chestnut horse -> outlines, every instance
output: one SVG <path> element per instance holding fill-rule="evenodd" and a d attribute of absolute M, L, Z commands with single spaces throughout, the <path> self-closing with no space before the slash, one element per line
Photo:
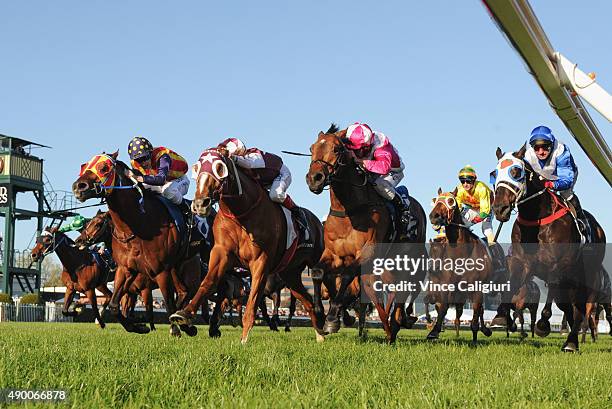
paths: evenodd
<path fill-rule="evenodd" d="M 209 271 L 202 282 L 196 295 L 187 307 L 171 316 L 173 323 L 188 324 L 204 298 L 213 295 L 225 272 L 236 267 L 243 267 L 249 269 L 252 279 L 250 292 L 243 320 L 242 343 L 246 343 L 255 318 L 256 309 L 263 295 L 263 288 L 269 275 L 276 272 L 309 313 L 319 341 L 323 338 L 318 332 L 324 318 L 315 316 L 312 299 L 302 282 L 301 275 L 306 266 L 312 266 L 318 261 L 323 250 L 322 225 L 316 216 L 306 209 L 302 209 L 310 227 L 310 237 L 312 245 L 295 249 L 292 259 L 286 260 L 287 222 L 281 206 L 271 201 L 267 192 L 254 178 L 235 166 L 225 150 L 210 149 L 203 152 L 193 169 L 196 176 L 196 193 L 191 209 L 200 216 L 207 216 L 215 202 L 219 202 L 219 213 L 215 219 L 213 227 L 215 242 L 210 255 Z"/>
<path fill-rule="evenodd" d="M 582 247 L 580 233 L 572 216 L 571 211 L 556 194 L 544 186 L 544 182 L 524 159 L 526 146 L 515 152 L 503 153 L 499 147 L 496 152 L 498 163 L 496 168 L 495 195 L 493 209 L 498 220 L 502 222 L 508 221 L 513 209 L 518 208 L 518 217 L 513 226 L 512 233 L 512 252 L 508 262 L 511 274 L 512 292 L 516 293 L 533 274 L 548 283 L 550 299 L 556 301 L 559 306 L 567 315 L 571 330 L 562 348 L 563 352 L 577 352 L 579 347 L 578 339 L 579 323 L 596 308 L 596 298 L 599 288 L 596 278 L 601 272 L 606 240 L 604 231 L 592 215 L 585 211 L 591 226 L 592 242 Z M 549 320 L 551 313 L 548 302 L 537 324 L 538 327 L 550 327 Z"/>
<path fill-rule="evenodd" d="M 435 302 L 438 315 L 435 325 L 427 336 L 428 339 L 438 339 L 444 319 L 449 305 L 463 305 L 468 298 L 472 303 L 473 315 L 470 327 L 472 331 L 472 343 L 476 344 L 479 329 L 486 337 L 491 336 L 492 330 L 484 325 L 484 305 L 483 293 L 479 291 L 466 292 L 460 289 L 459 282 L 471 283 L 491 281 L 493 269 L 493 262 L 483 241 L 463 224 L 462 217 L 455 197 L 457 191 L 444 193 L 438 188 L 438 196 L 433 202 L 433 208 L 429 216 L 432 225 L 445 226 L 447 242 L 443 245 L 444 250 L 438 259 L 434 259 L 434 266 L 436 260 L 443 260 L 442 267 L 430 270 L 431 281 L 436 283 L 453 284 L 456 291 L 429 291 L 428 300 Z M 446 260 L 461 260 L 467 265 L 467 260 L 474 260 L 474 267 L 458 273 L 456 268 L 446 268 Z M 453 267 L 457 263 L 452 263 Z"/>
<path fill-rule="evenodd" d="M 311 146 L 311 161 L 306 180 L 310 190 L 316 194 L 320 194 L 326 186 L 330 186 L 330 212 L 324 227 L 325 250 L 321 259 L 313 271 L 313 283 L 315 287 L 316 307 L 322 310 L 320 295 L 321 282 L 328 276 L 332 278 L 327 281 L 335 281 L 335 277 L 341 276 L 341 283 L 330 304 L 325 325 L 326 333 L 338 332 L 340 325 L 340 315 L 355 298 L 354 294 L 347 294 L 347 289 L 361 272 L 361 289 L 374 304 L 378 312 L 388 341 L 394 342 L 401 325 L 407 326 L 403 302 L 392 303 L 394 295 L 390 296 L 386 308 L 372 286 L 374 275 L 370 272 L 361 271 L 363 265 L 372 261 L 376 244 L 387 243 L 393 230 L 391 216 L 385 200 L 376 192 L 365 171 L 356 164 L 345 144 L 347 129 L 341 130 L 333 123 L 326 133 L 319 132 L 317 139 Z M 423 209 L 417 200 L 410 197 L 410 210 L 418 222 L 418 238 L 412 243 L 422 243 L 422 246 L 411 246 L 411 255 L 417 258 L 425 254 L 425 233 L 426 217 Z M 424 277 L 426 271 L 422 270 L 415 275 L 416 279 Z M 412 293 L 410 303 L 412 304 L 418 293 Z M 326 283 L 329 290 L 335 285 Z M 395 306 L 390 315 L 391 305 Z"/>
<path fill-rule="evenodd" d="M 139 273 L 145 274 L 158 285 L 165 301 L 167 312 L 171 314 L 176 311 L 176 304 L 181 304 L 189 298 L 188 289 L 179 275 L 180 266 L 187 263 L 194 274 L 200 275 L 199 261 L 185 260 L 178 228 L 165 207 L 152 192 L 143 189 L 133 180 L 128 177 L 128 166 L 117 159 L 118 153 L 104 154 L 96 155 L 88 162 L 82 166 L 80 175 L 73 184 L 72 189 L 75 196 L 81 203 L 92 198 L 106 198 L 113 226 L 112 239 L 113 256 L 118 266 L 115 278 L 113 295 L 110 304 L 111 311 L 116 314 L 121 324 L 129 331 L 133 331 L 133 324 L 119 312 L 119 301 L 127 292 Z M 185 326 L 180 329 L 172 323 L 170 331 L 173 336 L 181 336 L 181 329 L 191 336 L 198 332 L 193 326 Z M 175 290 L 180 294 L 175 301 Z"/>
<path fill-rule="evenodd" d="M 59 231 L 56 226 L 49 230 L 45 230 L 37 239 L 37 243 L 31 252 L 31 256 L 34 261 L 40 260 L 49 254 L 55 252 L 60 260 L 63 268 L 61 279 L 66 287 L 66 292 L 64 298 L 64 306 L 62 312 L 63 316 L 76 316 L 74 312 L 68 312 L 73 300 L 76 291 L 86 294 L 91 304 L 95 319 L 101 328 L 105 327 L 102 316 L 111 299 L 112 294 L 107 286 L 107 282 L 113 279 L 112 273 L 106 268 L 100 267 L 90 251 L 76 248 L 73 241 L 65 234 Z M 99 308 L 97 304 L 96 288 L 104 295 L 104 304 Z"/>

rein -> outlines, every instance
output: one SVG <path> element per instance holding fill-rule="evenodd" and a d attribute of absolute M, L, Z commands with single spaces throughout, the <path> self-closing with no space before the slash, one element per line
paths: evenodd
<path fill-rule="evenodd" d="M 564 216 L 568 213 L 569 209 L 565 206 L 563 206 L 555 194 L 547 189 L 545 189 L 533 195 L 527 199 L 531 199 L 541 194 L 546 190 L 552 196 L 555 206 L 552 214 L 546 217 L 539 219 L 533 220 L 529 220 L 524 218 L 519 214 L 517 218 L 517 222 L 522 225 L 531 227 L 547 225 Z"/>

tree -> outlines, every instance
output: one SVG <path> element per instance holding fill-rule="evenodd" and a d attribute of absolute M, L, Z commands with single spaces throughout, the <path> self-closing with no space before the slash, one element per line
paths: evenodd
<path fill-rule="evenodd" d="M 64 285 L 61 279 L 61 274 L 63 270 L 61 263 L 54 257 L 47 256 L 43 261 L 41 268 L 41 280 L 43 287 L 60 287 Z"/>

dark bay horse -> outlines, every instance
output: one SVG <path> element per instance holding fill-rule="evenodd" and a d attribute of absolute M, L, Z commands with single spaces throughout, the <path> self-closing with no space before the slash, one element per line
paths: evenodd
<path fill-rule="evenodd" d="M 270 200 L 267 192 L 255 179 L 236 166 L 223 149 L 205 150 L 194 167 L 196 177 L 196 195 L 191 207 L 194 213 L 204 217 L 209 214 L 215 201 L 219 203 L 219 213 L 215 219 L 213 227 L 215 243 L 211 251 L 208 273 L 202 282 L 196 295 L 186 308 L 172 315 L 171 320 L 181 324 L 189 323 L 204 297 L 212 296 L 225 273 L 230 269 L 241 267 L 248 269 L 252 277 L 251 288 L 243 320 L 242 343 L 246 343 L 255 318 L 256 308 L 260 302 L 267 277 L 271 274 L 277 273 L 309 312 L 318 340 L 324 339 L 319 333 L 323 318 L 315 316 L 312 299 L 302 282 L 301 275 L 306 266 L 313 266 L 319 259 L 323 249 L 322 226 L 317 217 L 308 210 L 303 209 L 310 229 L 311 246 L 294 248 L 294 256 L 288 261 L 286 255 L 287 222 L 281 207 Z"/>
<path fill-rule="evenodd" d="M 436 324 L 427 336 L 428 339 L 438 339 L 444 320 L 449 305 L 463 305 L 468 299 L 472 302 L 473 316 L 470 326 L 473 336 L 472 343 L 476 344 L 479 329 L 488 338 L 493 332 L 484 324 L 484 300 L 482 291 L 465 291 L 461 289 L 460 282 L 471 284 L 479 282 L 484 283 L 491 280 L 493 269 L 493 261 L 487 250 L 486 244 L 468 228 L 464 225 L 456 199 L 456 191 L 444 193 L 438 188 L 438 197 L 433 200 L 434 205 L 429 217 L 432 225 L 445 226 L 447 242 L 443 244 L 443 250 L 438 258 L 433 259 L 435 268 L 430 270 L 429 275 L 432 283 L 454 285 L 454 290 L 436 290 L 428 292 L 428 300 L 436 303 L 438 314 Z M 465 270 L 458 272 L 457 263 L 447 263 L 446 260 L 462 261 L 461 265 L 467 264 L 467 260 L 473 260 L 473 268 L 460 267 Z M 444 260 L 440 265 L 435 264 L 436 260 Z"/>
<path fill-rule="evenodd" d="M 123 308 L 123 314 L 126 318 L 135 306 L 137 297 L 139 294 L 145 307 L 146 319 L 151 330 L 155 330 L 153 310 L 153 298 L 152 291 L 158 287 L 146 274 L 138 273 L 136 277 L 122 300 Z M 89 221 L 79 236 L 75 241 L 75 245 L 81 249 L 85 249 L 97 243 L 104 243 L 108 250 L 112 248 L 113 227 L 112 220 L 108 212 L 98 211 L 96 215 Z"/>
<path fill-rule="evenodd" d="M 199 261 L 185 260 L 178 228 L 165 207 L 151 192 L 144 190 L 133 180 L 128 177 L 128 166 L 117 159 L 118 153 L 104 154 L 96 155 L 88 162 L 82 166 L 80 175 L 71 188 L 75 196 L 81 203 L 92 198 L 106 198 L 113 226 L 112 239 L 113 256 L 118 266 L 114 283 L 114 290 L 110 305 L 111 310 L 117 315 L 120 322 L 128 331 L 133 331 L 133 324 L 119 313 L 119 301 L 127 292 L 139 273 L 145 274 L 157 284 L 163 296 L 168 314 L 174 313 L 177 307 L 189 299 L 188 288 L 179 274 L 182 265 L 186 263 L 191 264 L 192 274 L 200 275 Z M 181 329 L 191 336 L 198 332 L 193 326 L 178 327 L 172 323 L 171 334 L 180 337 Z M 175 291 L 179 293 L 175 300 Z"/>
<path fill-rule="evenodd" d="M 344 142 L 347 130 L 341 130 L 333 123 L 328 131 L 319 133 L 317 139 L 311 146 L 311 161 L 306 180 L 310 190 L 316 194 L 320 194 L 326 186 L 330 187 L 330 212 L 324 227 L 325 250 L 321 259 L 313 271 L 313 282 L 315 286 L 316 306 L 322 310 L 320 295 L 321 282 L 328 276 L 334 281 L 337 276 L 341 277 L 341 284 L 331 302 L 326 320 L 325 329 L 327 333 L 337 332 L 340 327 L 340 315 L 354 299 L 354 295 L 348 294 L 347 289 L 356 277 L 361 273 L 361 289 L 375 305 L 384 328 L 387 340 L 394 342 L 401 326 L 408 326 L 403 302 L 393 303 L 392 293 L 386 307 L 373 288 L 374 275 L 368 272 L 361 271 L 363 265 L 372 261 L 375 245 L 389 242 L 393 230 L 390 211 L 385 201 L 375 190 L 366 173 L 355 162 Z M 424 210 L 416 199 L 410 197 L 410 211 L 418 221 L 418 236 L 414 243 L 422 243 L 422 246 L 411 246 L 413 256 L 417 258 L 425 254 L 425 234 L 426 218 Z M 416 273 L 416 279 L 424 277 L 425 270 Z M 410 305 L 418 294 L 412 293 Z M 329 290 L 335 285 L 326 284 Z"/>
<path fill-rule="evenodd" d="M 49 230 L 45 230 L 37 240 L 37 245 L 31 250 L 31 256 L 34 261 L 40 260 L 48 254 L 55 252 L 62 264 L 63 270 L 60 278 L 66 287 L 62 314 L 66 316 L 72 316 L 77 315 L 68 311 L 73 299 L 76 291 L 86 294 L 91 304 L 95 319 L 101 328 L 105 327 L 102 316 L 111 299 L 112 294 L 107 286 L 107 282 L 113 279 L 112 273 L 106 268 L 100 267 L 89 250 L 81 250 L 75 246 L 72 239 L 54 227 Z M 101 308 L 97 306 L 96 288 L 104 295 L 104 302 Z"/>
<path fill-rule="evenodd" d="M 513 209 L 518 209 L 518 217 L 512 228 L 512 251 L 509 263 L 512 285 L 512 292 L 516 293 L 529 278 L 534 275 L 546 282 L 549 288 L 549 295 L 567 315 L 571 330 L 562 348 L 566 352 L 577 352 L 579 347 L 578 339 L 579 323 L 597 307 L 596 298 L 599 291 L 596 278 L 601 272 L 606 240 L 604 231 L 592 215 L 585 211 L 590 223 L 592 234 L 592 243 L 581 246 L 581 235 L 568 207 L 556 194 L 545 187 L 544 182 L 524 159 L 526 146 L 515 152 L 503 153 L 499 147 L 496 153 L 498 160 L 496 171 L 495 194 L 493 209 L 498 220 L 502 222 L 508 221 Z M 549 319 L 552 314 L 548 302 L 542 313 L 537 325 L 550 328 Z"/>

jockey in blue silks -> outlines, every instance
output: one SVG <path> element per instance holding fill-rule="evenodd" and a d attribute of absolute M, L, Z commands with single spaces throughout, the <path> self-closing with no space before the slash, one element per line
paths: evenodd
<path fill-rule="evenodd" d="M 577 218 L 581 221 L 586 231 L 588 223 L 579 201 L 573 190 L 575 184 L 578 176 L 578 169 L 570 152 L 569 147 L 555 138 L 550 128 L 543 126 L 539 126 L 532 130 L 528 143 L 526 144 L 525 161 L 529 163 L 535 172 L 545 180 L 544 187 L 555 191 L 561 196 L 568 201 L 571 206 L 575 209 Z"/>

